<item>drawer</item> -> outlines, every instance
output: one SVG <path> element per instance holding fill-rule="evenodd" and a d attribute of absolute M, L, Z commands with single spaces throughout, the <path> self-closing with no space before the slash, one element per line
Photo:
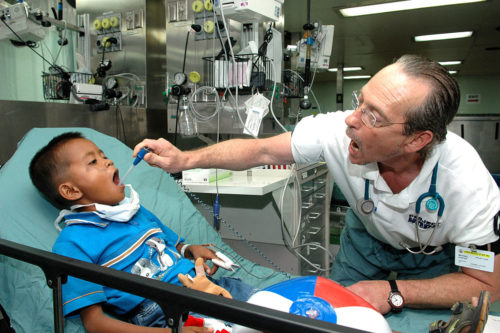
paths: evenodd
<path fill-rule="evenodd" d="M 308 196 L 314 192 L 314 184 L 313 180 L 310 180 L 301 185 L 301 197 L 304 198 Z"/>
<path fill-rule="evenodd" d="M 327 196 L 327 194 L 322 192 L 316 192 L 312 194 L 313 202 L 316 203 L 323 204 L 325 203 L 325 199 Z"/>
<path fill-rule="evenodd" d="M 325 185 L 327 181 L 327 177 L 328 173 L 326 173 L 314 179 L 313 182 L 314 191 L 317 191 L 323 188 L 324 188 Z"/>
<path fill-rule="evenodd" d="M 303 260 L 302 259 L 300 264 L 301 270 L 302 275 L 308 275 L 312 274 L 317 275 L 323 274 L 324 275 L 328 273 L 323 270 L 326 268 L 325 258 L 325 254 L 324 249 L 320 248 L 318 242 L 317 245 L 316 246 L 314 242 L 312 245 L 304 246 L 301 250 L 301 254 L 309 261 L 314 265 L 311 265 Z"/>
<path fill-rule="evenodd" d="M 322 227 L 316 226 L 311 226 L 313 227 L 305 228 L 302 232 L 303 237 L 304 241 L 301 243 L 323 243 L 325 238 L 325 229 L 323 225 Z"/>
<path fill-rule="evenodd" d="M 306 210 L 307 210 L 313 207 L 315 203 L 314 192 L 313 194 L 312 189 L 308 196 L 302 196 L 301 199 L 302 202 L 301 207 L 303 211 Z"/>
<path fill-rule="evenodd" d="M 317 209 L 317 207 L 315 207 L 315 208 L 306 214 L 303 219 L 305 223 L 304 224 L 308 227 L 319 227 L 323 226 L 323 213 L 321 209 Z"/>

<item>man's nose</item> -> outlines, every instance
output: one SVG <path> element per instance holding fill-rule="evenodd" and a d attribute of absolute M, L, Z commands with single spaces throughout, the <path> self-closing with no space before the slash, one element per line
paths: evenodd
<path fill-rule="evenodd" d="M 346 124 L 350 127 L 357 127 L 361 125 L 361 112 L 362 114 L 360 107 L 359 107 L 355 109 L 354 112 L 349 115 L 345 120 Z"/>

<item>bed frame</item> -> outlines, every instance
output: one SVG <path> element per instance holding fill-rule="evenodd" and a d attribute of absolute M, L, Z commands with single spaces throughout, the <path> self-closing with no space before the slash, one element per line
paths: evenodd
<path fill-rule="evenodd" d="M 158 303 L 165 313 L 169 314 L 167 321 L 173 333 L 182 332 L 182 318 L 187 315 L 188 311 L 192 311 L 267 332 L 298 332 L 325 333 L 329 332 L 348 333 L 361 333 L 365 331 L 303 317 L 209 294 L 174 285 L 85 262 L 27 246 L 6 240 L 0 238 L 0 254 L 38 266 L 43 270 L 48 286 L 52 289 L 54 310 L 54 327 L 56 333 L 64 333 L 64 319 L 62 314 L 61 287 L 66 281 L 68 275 L 148 298 Z"/>

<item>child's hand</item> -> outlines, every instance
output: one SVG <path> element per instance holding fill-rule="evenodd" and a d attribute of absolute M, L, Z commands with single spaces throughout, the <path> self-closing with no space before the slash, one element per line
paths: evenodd
<path fill-rule="evenodd" d="M 192 278 L 188 275 L 178 274 L 178 278 L 183 286 L 196 290 L 201 291 L 215 295 L 223 296 L 227 298 L 232 298 L 231 294 L 226 290 L 210 281 L 205 275 L 203 265 L 204 265 L 203 258 L 199 257 L 196 261 L 195 265 L 196 277 Z"/>
<path fill-rule="evenodd" d="M 217 258 L 214 252 L 205 246 L 199 245 L 190 245 L 186 250 L 186 252 L 189 251 L 194 259 L 202 258 L 204 261 L 203 266 L 206 273 L 207 274 L 211 276 L 218 270 L 218 266 L 214 264 L 212 268 L 209 267 L 205 262 L 206 260 L 210 260 L 216 258 Z"/>

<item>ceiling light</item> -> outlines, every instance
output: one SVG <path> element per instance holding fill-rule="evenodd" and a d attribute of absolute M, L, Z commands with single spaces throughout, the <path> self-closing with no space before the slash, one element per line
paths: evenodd
<path fill-rule="evenodd" d="M 441 61 L 443 62 L 438 62 L 440 65 L 445 66 L 458 65 L 462 64 L 462 61 Z"/>
<path fill-rule="evenodd" d="M 454 75 L 452 74 L 456 74 L 459 72 L 455 70 L 451 70 L 449 71 L 448 72 L 448 73 Z"/>
<path fill-rule="evenodd" d="M 348 71 L 358 71 L 363 69 L 363 68 L 359 66 L 355 67 L 357 66 L 353 67 L 343 67 L 343 71 L 347 72 Z M 337 68 L 329 68 L 328 71 L 331 72 L 337 72 Z"/>
<path fill-rule="evenodd" d="M 344 79 L 367 79 L 371 77 L 371 75 L 359 75 L 355 76 L 344 76 Z"/>
<path fill-rule="evenodd" d="M 345 8 L 340 10 L 341 14 L 346 17 L 367 15 L 374 14 L 389 12 L 408 10 L 449 5 L 452 5 L 485 1 L 487 0 L 408 0 L 406 1 L 399 1 L 393 2 L 374 5 L 361 6 L 357 7 Z"/>
<path fill-rule="evenodd" d="M 425 35 L 415 36 L 414 38 L 415 42 L 421 42 L 438 40 L 451 39 L 464 38 L 471 37 L 473 33 L 473 31 L 465 31 L 461 32 L 446 33 L 436 34 Z"/>

